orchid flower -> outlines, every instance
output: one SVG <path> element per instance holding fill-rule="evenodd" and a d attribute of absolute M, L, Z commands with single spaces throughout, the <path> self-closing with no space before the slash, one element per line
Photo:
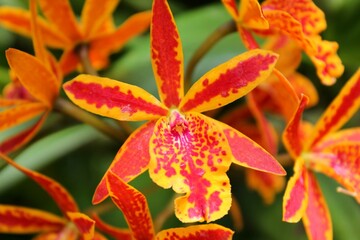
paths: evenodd
<path fill-rule="evenodd" d="M 332 239 L 332 228 L 330 216 L 325 200 L 322 194 L 314 172 L 320 172 L 336 180 L 345 187 L 347 193 L 353 196 L 360 204 L 360 178 L 359 163 L 360 155 L 359 151 L 360 147 L 360 128 L 352 128 L 338 131 L 355 112 L 359 110 L 360 102 L 359 92 L 360 90 L 360 69 L 355 74 L 346 84 L 337 96 L 323 114 L 314 127 L 301 121 L 301 116 L 307 102 L 307 97 L 302 97 L 297 111 L 289 123 L 284 132 L 283 137 L 284 144 L 288 151 L 295 160 L 294 174 L 288 182 L 283 201 L 283 220 L 290 222 L 297 222 L 302 218 L 307 234 L 310 239 Z"/>
<path fill-rule="evenodd" d="M 4 159 L 9 164 L 22 172 L 38 184 L 50 195 L 61 211 L 64 216 L 61 217 L 45 211 L 26 207 L 10 205 L 0 204 L 0 233 L 23 234 L 39 234 L 35 239 L 41 240 L 60 239 L 75 240 L 80 238 L 86 240 L 102 240 L 107 239 L 99 233 L 95 232 L 95 221 L 90 218 L 86 215 L 80 212 L 76 203 L 73 198 L 63 186 L 54 180 L 44 175 L 21 166 L 5 155 L 0 152 L 0 158 Z"/>
<path fill-rule="evenodd" d="M 245 95 L 269 76 L 277 60 L 277 55 L 265 50 L 254 50 L 238 56 L 216 67 L 200 78 L 184 96 L 183 89 L 183 57 L 181 43 L 176 25 L 168 4 L 166 0 L 154 0 L 153 5 L 153 12 L 151 24 L 151 53 L 153 69 L 161 101 L 139 87 L 110 79 L 87 75 L 81 75 L 63 85 L 64 89 L 68 96 L 74 103 L 91 112 L 120 120 L 136 121 L 150 120 L 132 133 L 117 154 L 94 194 L 93 203 L 99 203 L 109 195 L 105 180 L 111 171 L 127 183 L 148 169 L 150 176 L 155 183 L 164 188 L 171 188 L 178 193 L 187 194 L 175 200 L 175 214 L 182 222 L 213 221 L 225 215 L 231 206 L 231 196 L 229 179 L 225 174 L 232 162 L 239 165 L 283 176 L 285 171 L 268 152 L 244 135 L 227 125 L 205 116 L 201 112 L 221 107 Z"/>
<path fill-rule="evenodd" d="M 81 19 L 79 23 L 74 13 L 68 0 L 38 0 L 42 11 L 46 19 L 39 17 L 39 27 L 44 37 L 44 42 L 46 46 L 63 49 L 64 51 L 60 61 L 61 70 L 66 74 L 76 69 L 80 63 L 80 58 L 78 53 L 79 47 L 84 46 L 88 47 L 90 61 L 93 67 L 100 69 L 107 66 L 109 55 L 121 49 L 126 42 L 143 32 L 148 28 L 151 14 L 150 12 L 142 12 L 133 15 L 117 28 L 115 28 L 112 17 L 112 14 L 120 0 L 109 0 L 105 1 L 97 0 L 89 0 L 85 1 L 81 15 Z M 2 6 L 0 9 L 0 24 L 13 31 L 29 37 L 31 36 L 30 19 L 30 14 L 26 10 L 10 7 Z"/>

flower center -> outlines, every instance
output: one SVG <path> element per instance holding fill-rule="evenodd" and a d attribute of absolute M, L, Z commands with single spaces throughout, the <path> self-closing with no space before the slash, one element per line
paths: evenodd
<path fill-rule="evenodd" d="M 181 114 L 178 110 L 175 109 L 171 111 L 169 118 L 169 126 L 172 133 L 175 134 L 183 135 L 187 130 L 188 132 L 188 122 L 185 118 L 185 116 Z"/>

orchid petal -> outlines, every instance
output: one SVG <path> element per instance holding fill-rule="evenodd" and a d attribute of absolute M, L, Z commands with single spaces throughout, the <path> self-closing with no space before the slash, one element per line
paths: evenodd
<path fill-rule="evenodd" d="M 183 95 L 184 88 L 183 83 L 183 57 L 182 46 L 178 31 L 172 14 L 169 6 L 166 0 L 155 0 L 153 3 L 153 13 L 151 25 L 151 53 L 152 65 L 154 74 L 158 88 L 161 101 L 168 107 L 178 106 Z"/>
<path fill-rule="evenodd" d="M 126 120 L 135 121 L 156 119 L 167 114 L 168 110 L 157 99 L 142 88 L 107 78 L 88 75 L 80 75 L 63 85 L 64 89 L 68 96 L 74 103 L 90 112 L 119 120 Z"/>
<path fill-rule="evenodd" d="M 312 173 L 308 173 L 308 195 L 309 197 L 307 206 L 306 211 L 303 217 L 303 222 L 308 236 L 310 240 L 332 240 L 333 238 L 331 218 L 324 198 L 320 188 L 315 177 Z"/>
<path fill-rule="evenodd" d="M 257 0 L 241 0 L 240 4 L 238 21 L 240 21 L 242 26 L 246 28 L 253 29 L 267 29 L 269 28 L 269 24 L 265 17 L 264 16 L 260 5 Z"/>
<path fill-rule="evenodd" d="M 107 185 L 109 190 L 109 194 L 117 207 L 122 211 L 132 233 L 134 239 L 153 239 L 155 235 L 151 216 L 145 196 L 140 192 L 126 183 L 117 176 L 110 171 L 107 177 Z"/>
<path fill-rule="evenodd" d="M 294 175 L 289 179 L 283 198 L 283 221 L 290 222 L 298 222 L 303 216 L 306 210 L 308 203 L 309 199 L 308 192 L 308 172 L 304 165 L 304 160 L 299 157 L 296 161 L 294 168 Z"/>
<path fill-rule="evenodd" d="M 94 38 L 101 28 L 104 22 L 108 20 L 109 16 L 111 16 L 119 2 L 119 0 L 109 0 L 105 1 L 99 0 L 86 0 L 82 11 L 81 16 L 82 28 L 84 36 L 88 39 Z"/>
<path fill-rule="evenodd" d="M 11 69 L 13 70 L 21 83 L 32 96 L 42 102 L 47 106 L 50 107 L 58 94 L 58 81 L 55 75 L 47 69 L 47 68 L 40 60 L 29 54 L 15 49 L 8 49 L 6 52 L 6 56 Z"/>
<path fill-rule="evenodd" d="M 77 228 L 78 229 L 83 240 L 92 240 L 94 239 L 95 225 L 95 221 L 90 218 L 86 215 L 82 213 L 78 212 L 67 212 L 67 217 L 72 221 L 70 222 L 74 223 Z"/>
<path fill-rule="evenodd" d="M 30 102 L 26 103 L 15 106 L 0 112 L 0 131 L 6 129 L 8 129 L 17 125 L 19 125 L 43 113 L 47 110 L 45 106 L 41 103 L 34 102 L 34 103 Z"/>
<path fill-rule="evenodd" d="M 0 24 L 4 27 L 20 34 L 24 36 L 31 37 L 31 21 L 30 12 L 25 10 L 11 7 L 1 6 L 0 9 Z M 48 45 L 53 47 L 62 48 L 67 47 L 70 43 L 68 39 L 62 34 L 62 31 L 59 31 L 53 28 L 53 26 L 43 19 L 38 16 L 38 24 L 44 38 L 44 42 Z"/>
<path fill-rule="evenodd" d="M 325 135 L 335 131 L 343 126 L 353 115 L 359 109 L 360 103 L 360 99 L 359 95 L 360 89 L 360 68 L 357 71 L 345 85 L 337 96 L 327 108 L 318 121 L 315 127 L 314 133 L 312 137 L 308 142 L 308 146 L 311 147 L 317 144 Z"/>
<path fill-rule="evenodd" d="M 14 106 L 18 105 L 25 104 L 27 103 L 30 103 L 31 101 L 20 99 L 12 99 L 2 98 L 0 95 L 0 108 L 16 107 Z"/>
<path fill-rule="evenodd" d="M 233 155 L 232 162 L 238 165 L 273 174 L 278 175 L 286 175 L 286 173 L 282 166 L 276 161 L 274 157 L 263 148 L 255 142 L 235 129 L 221 122 L 217 122 L 217 124 L 222 130 L 225 134 Z"/>
<path fill-rule="evenodd" d="M 202 225 L 191 226 L 183 228 L 173 228 L 161 231 L 156 235 L 156 240 L 165 240 L 169 239 L 178 240 L 210 240 L 214 239 L 219 240 L 228 240 L 232 239 L 233 231 L 229 229 L 219 225 L 215 224 L 208 224 Z"/>
<path fill-rule="evenodd" d="M 123 181 L 128 182 L 136 177 L 146 170 L 147 170 L 150 159 L 149 147 L 150 139 L 153 133 L 155 125 L 155 121 L 147 123 L 140 127 L 130 135 L 126 141 L 122 146 L 116 155 L 111 165 L 105 174 L 98 186 L 95 192 L 92 200 L 93 204 L 97 204 L 104 200 L 108 195 L 108 191 L 106 185 L 106 178 L 110 171 L 112 172 L 122 179 Z"/>
<path fill-rule="evenodd" d="M 128 240 L 132 240 L 133 238 L 131 232 L 129 231 L 131 230 L 118 228 L 110 225 L 101 220 L 97 214 L 93 213 L 91 217 L 95 220 L 96 224 L 96 228 L 105 233 L 115 238 L 115 239 Z"/>
<path fill-rule="evenodd" d="M 201 77 L 190 89 L 180 103 L 180 109 L 185 112 L 192 111 L 202 112 L 218 108 L 234 101 L 243 96 L 249 92 L 262 82 L 268 78 L 274 67 L 277 59 L 277 55 L 268 51 L 259 49 L 246 52 L 216 67 Z"/>
<path fill-rule="evenodd" d="M 296 159 L 300 155 L 304 148 L 305 139 L 304 136 L 303 130 L 301 126 L 302 115 L 308 101 L 308 99 L 306 96 L 302 95 L 297 111 L 294 113 L 291 119 L 287 125 L 284 131 L 282 136 L 283 142 L 286 148 L 292 157 L 292 158 Z"/>
<path fill-rule="evenodd" d="M 350 128 L 335 132 L 330 134 L 326 136 L 312 148 L 312 152 L 318 153 L 324 151 L 326 150 L 324 149 L 330 148 L 335 145 L 340 144 L 343 142 L 360 142 L 360 128 L 356 127 L 358 128 Z"/>
<path fill-rule="evenodd" d="M 235 0 L 221 0 L 223 4 L 233 19 L 234 21 L 238 21 L 239 19 L 239 12 L 237 7 L 236 4 Z"/>
<path fill-rule="evenodd" d="M 63 52 L 59 61 L 60 68 L 63 74 L 68 74 L 75 70 L 76 68 L 80 66 L 80 60 L 78 55 L 76 54 L 74 49 L 68 49 Z"/>
<path fill-rule="evenodd" d="M 53 199 L 62 211 L 64 215 L 69 211 L 74 212 L 78 210 L 77 204 L 72 197 L 64 187 L 54 180 L 44 175 L 26 168 L 21 166 L 11 159 L 4 154 L 0 153 L 0 158 L 4 159 L 6 162 L 26 175 L 41 186 Z"/>
<path fill-rule="evenodd" d="M 231 196 L 229 179 L 225 173 L 228 169 L 231 163 L 231 153 L 225 136 L 214 120 L 198 113 L 191 112 L 183 116 L 177 110 L 171 114 L 169 123 L 166 117 L 159 119 L 155 127 L 154 133 L 150 141 L 150 155 L 152 160 L 149 164 L 149 170 L 150 176 L 155 183 L 164 188 L 173 188 L 175 192 L 187 194 L 175 200 L 175 214 L 181 221 L 186 222 L 206 221 L 209 222 L 220 218 L 227 213 L 231 205 Z"/>
<path fill-rule="evenodd" d="M 0 143 L 0 153 L 9 153 L 14 151 L 21 147 L 31 140 L 34 136 L 40 129 L 42 126 L 48 115 L 47 111 L 35 124 L 24 130 L 19 133 L 18 133 L 6 140 Z"/>
<path fill-rule="evenodd" d="M 81 33 L 79 30 L 77 21 L 70 4 L 68 0 L 39 0 L 39 4 L 43 13 L 50 22 L 59 30 L 70 40 L 74 42 L 78 41 L 82 38 Z"/>
<path fill-rule="evenodd" d="M 129 18 L 117 29 L 111 33 L 95 39 L 91 41 L 89 51 L 89 56 L 94 67 L 99 69 L 102 68 L 108 64 L 108 58 L 110 54 L 114 52 L 123 47 L 123 45 L 136 36 L 148 29 L 151 19 L 151 12 L 146 11 L 139 13 L 133 15 Z"/>
<path fill-rule="evenodd" d="M 319 96 L 315 86 L 314 85 L 311 80 L 306 77 L 303 75 L 296 72 L 295 72 L 288 76 L 288 79 L 290 83 L 293 87 L 296 93 L 297 93 L 300 99 L 301 95 L 301 94 L 305 95 L 309 98 L 308 99 L 307 107 L 311 107 L 316 105 L 319 101 Z"/>
<path fill-rule="evenodd" d="M 0 205 L 0 233 L 18 233 L 25 234 L 50 231 L 55 231 L 59 230 L 64 227 L 66 223 L 65 219 L 59 217 L 50 213 L 44 211 L 23 207 L 14 206 L 8 205 Z"/>

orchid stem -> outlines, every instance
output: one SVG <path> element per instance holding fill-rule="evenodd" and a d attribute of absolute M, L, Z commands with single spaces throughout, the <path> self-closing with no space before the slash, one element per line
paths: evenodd
<path fill-rule="evenodd" d="M 92 126 L 111 138 L 115 140 L 123 142 L 124 141 L 125 137 L 124 133 L 119 129 L 115 128 L 111 125 L 95 116 L 75 106 L 75 105 L 68 101 L 62 98 L 58 98 L 55 103 L 55 109 L 60 112 L 69 116 L 70 116 L 75 119 Z"/>
<path fill-rule="evenodd" d="M 198 63 L 209 50 L 220 40 L 224 37 L 231 33 L 235 32 L 237 30 L 236 25 L 234 21 L 230 21 L 221 26 L 214 31 L 203 43 L 196 51 L 193 55 L 189 62 L 185 75 L 185 89 L 188 89 L 191 83 L 191 79 L 194 71 Z"/>
<path fill-rule="evenodd" d="M 88 47 L 86 44 L 83 44 L 79 45 L 76 52 L 77 52 L 78 56 L 80 59 L 81 64 L 83 68 L 83 72 L 94 76 L 98 76 L 98 72 L 95 70 L 90 61 Z"/>

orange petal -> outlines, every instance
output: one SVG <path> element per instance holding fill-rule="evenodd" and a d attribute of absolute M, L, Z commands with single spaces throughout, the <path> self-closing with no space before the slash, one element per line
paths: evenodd
<path fill-rule="evenodd" d="M 87 240 L 92 240 L 94 239 L 95 225 L 95 221 L 90 218 L 86 215 L 82 213 L 78 212 L 66 212 L 67 216 L 75 225 L 79 231 L 82 238 L 80 239 Z"/>
<path fill-rule="evenodd" d="M 20 34 L 24 36 L 31 37 L 31 21 L 30 12 L 22 9 L 12 8 L 13 7 L 0 6 L 0 25 L 10 30 Z M 66 48 L 70 43 L 68 39 L 61 33 L 63 32 L 53 28 L 53 26 L 43 19 L 39 17 L 38 20 L 39 27 L 43 35 L 45 44 L 52 47 L 61 48 Z"/>
<path fill-rule="evenodd" d="M 147 12 L 138 13 L 133 15 L 129 18 L 117 29 L 111 33 L 97 38 L 90 42 L 89 54 L 92 64 L 95 68 L 100 69 L 108 65 L 108 58 L 110 54 L 119 50 L 126 43 L 136 36 L 148 29 L 150 23 L 151 17 L 151 12 Z"/>
<path fill-rule="evenodd" d="M 183 83 L 183 55 L 181 41 L 174 19 L 169 6 L 166 0 L 153 0 L 153 13 L 151 25 L 151 56 L 154 75 L 156 80 L 161 101 L 168 107 L 178 106 L 183 95 L 184 88 Z"/>
<path fill-rule="evenodd" d="M 219 225 L 215 224 L 207 224 L 205 225 L 201 225 L 191 226 L 183 228 L 173 228 L 161 231 L 156 235 L 156 239 L 159 240 L 173 239 L 180 240 L 210 240 L 214 239 L 219 240 L 232 240 L 233 231 L 229 229 Z"/>
<path fill-rule="evenodd" d="M 128 182 L 136 177 L 146 170 L 147 170 L 150 159 L 149 147 L 150 137 L 152 136 L 156 121 L 152 121 L 147 123 L 140 127 L 130 135 L 126 141 L 119 150 L 114 159 L 111 165 L 105 174 L 98 186 L 95 192 L 92 200 L 93 204 L 97 204 L 104 200 L 108 195 L 108 191 L 106 185 L 106 178 L 110 171 L 112 172 L 122 179 L 123 181 Z"/>
<path fill-rule="evenodd" d="M 105 233 L 116 239 L 127 240 L 132 240 L 133 238 L 132 234 L 131 233 L 128 229 L 123 229 L 112 226 L 108 224 L 101 220 L 97 214 L 94 213 L 90 216 L 95 220 L 96 224 L 96 228 Z"/>
<path fill-rule="evenodd" d="M 5 108 L 12 107 L 18 105 L 28 103 L 32 101 L 30 101 L 19 99 L 12 99 L 2 98 L 0 95 L 0 108 Z"/>
<path fill-rule="evenodd" d="M 37 116 L 44 113 L 46 111 L 46 107 L 41 103 L 34 102 L 34 103 L 30 102 L 28 103 L 20 104 L 14 107 L 12 107 L 0 112 L 0 131 L 6 129 L 8 129 L 17 125 L 19 125 L 32 119 Z"/>
<path fill-rule="evenodd" d="M 60 68 L 63 74 L 66 75 L 70 73 L 76 69 L 80 66 L 80 61 L 79 56 L 75 53 L 74 49 L 70 48 L 72 49 L 68 49 L 63 52 L 59 61 Z"/>
<path fill-rule="evenodd" d="M 58 81 L 55 75 L 47 69 L 47 67 L 35 57 L 27 53 L 20 51 L 16 49 L 8 49 L 6 52 L 6 57 L 11 68 L 14 72 L 26 90 L 35 98 L 42 102 L 47 106 L 50 107 L 57 96 L 59 91 L 58 86 Z"/>
<path fill-rule="evenodd" d="M 307 235 L 310 240 L 332 240 L 333 238 L 331 218 L 324 198 L 320 188 L 315 177 L 312 173 L 308 173 L 308 195 L 309 197 L 307 206 L 306 211 L 303 217 L 303 221 Z"/>
<path fill-rule="evenodd" d="M 307 104 L 307 107 L 311 107 L 316 105 L 317 104 L 319 100 L 319 96 L 316 88 L 310 79 L 299 73 L 295 72 L 294 73 L 290 75 L 287 77 L 290 83 L 293 87 L 296 93 L 297 93 L 300 99 L 301 95 L 302 94 L 303 94 L 307 96 L 309 100 Z"/>
<path fill-rule="evenodd" d="M 236 4 L 235 0 L 221 0 L 223 4 L 229 13 L 235 21 L 238 21 L 239 19 L 239 12 L 237 7 Z"/>
<path fill-rule="evenodd" d="M 332 85 L 336 82 L 336 78 L 340 77 L 344 71 L 344 67 L 341 60 L 337 54 L 338 47 L 339 47 L 337 42 L 332 42 L 323 40 L 319 37 L 312 37 L 312 41 L 317 50 L 315 54 L 308 53 L 310 58 L 314 64 L 317 70 L 317 74 L 321 81 L 325 85 Z"/>
<path fill-rule="evenodd" d="M 9 233 L 26 234 L 42 232 L 51 231 L 57 231 L 63 228 L 66 223 L 66 220 L 50 213 L 39 210 L 29 208 L 7 205 L 0 205 L 0 233 Z"/>
<path fill-rule="evenodd" d="M 308 101 L 308 99 L 306 96 L 302 95 L 297 111 L 294 113 L 291 119 L 287 125 L 284 131 L 282 136 L 283 142 L 287 150 L 294 159 L 295 159 L 303 152 L 305 140 L 303 130 L 301 126 L 302 115 Z"/>
<path fill-rule="evenodd" d="M 157 99 L 142 88 L 107 78 L 88 75 L 80 75 L 63 85 L 64 89 L 68 96 L 74 103 L 90 112 L 119 120 L 128 120 L 133 121 L 157 119 L 161 116 L 167 115 L 168 111 L 166 107 L 160 103 Z"/>
<path fill-rule="evenodd" d="M 97 36 L 103 25 L 108 19 L 111 16 L 119 2 L 119 0 L 109 0 L 105 1 L 99 0 L 86 0 L 84 4 L 83 9 L 81 15 L 81 20 L 83 33 L 86 39 L 91 39 Z"/>
<path fill-rule="evenodd" d="M 185 112 L 188 111 L 194 111 L 201 112 L 218 108 L 232 102 L 245 95 L 262 82 L 268 78 L 274 67 L 277 59 L 277 55 L 271 52 L 263 50 L 252 50 L 235 57 L 211 70 L 200 78 L 190 89 L 182 100 L 180 105 L 180 109 Z"/>
<path fill-rule="evenodd" d="M 77 21 L 70 4 L 68 0 L 39 0 L 40 7 L 43 13 L 50 22 L 70 40 L 71 40 L 74 45 L 82 38 L 81 33 L 79 30 Z"/>
<path fill-rule="evenodd" d="M 314 133 L 308 143 L 309 148 L 315 145 L 327 134 L 335 131 L 340 128 L 358 111 L 360 104 L 360 99 L 359 95 L 360 89 L 360 68 L 357 71 L 345 85 L 341 90 L 337 96 L 327 108 L 318 121 L 315 127 Z"/>
<path fill-rule="evenodd" d="M 107 185 L 109 190 L 109 194 L 116 206 L 122 211 L 132 233 L 134 239 L 153 239 L 155 235 L 151 216 L 145 196 L 134 188 L 127 184 L 117 176 L 110 171 L 107 177 Z"/>
<path fill-rule="evenodd" d="M 273 174 L 278 175 L 286 175 L 285 171 L 280 164 L 276 161 L 274 157 L 263 148 L 255 142 L 249 138 L 233 128 L 221 122 L 217 122 L 217 124 L 222 130 L 225 134 L 233 155 L 232 162 L 238 165 Z"/>
<path fill-rule="evenodd" d="M 299 158 L 296 161 L 294 168 L 294 175 L 289 179 L 283 198 L 283 221 L 290 222 L 298 222 L 303 216 L 308 204 L 309 199 L 308 192 L 308 172 L 304 165 L 304 160 Z"/>
<path fill-rule="evenodd" d="M 26 175 L 41 186 L 53 199 L 57 204 L 62 211 L 64 215 L 68 212 L 76 212 L 78 209 L 77 205 L 72 197 L 64 187 L 54 180 L 44 175 L 26 168 L 19 165 L 11 159 L 4 154 L 0 153 L 0 157 L 6 161 L 6 162 L 25 174 Z"/>
<path fill-rule="evenodd" d="M 186 195 L 175 200 L 175 214 L 182 222 L 213 221 L 222 217 L 228 212 L 231 202 L 230 184 L 226 173 L 231 163 L 231 153 L 225 135 L 217 125 L 217 122 L 198 113 L 188 113 L 184 116 L 175 110 L 171 113 L 169 121 L 166 117 L 159 119 L 155 127 L 154 133 L 150 141 L 150 152 L 151 160 L 149 164 L 149 171 L 151 179 L 160 186 L 166 188 L 172 187 L 176 193 L 186 193 Z"/>
<path fill-rule="evenodd" d="M 246 28 L 253 29 L 267 29 L 269 28 L 269 24 L 265 17 L 264 16 L 260 5 L 257 0 L 241 0 L 240 3 L 240 8 L 239 14 L 238 21 L 240 21 L 242 26 Z"/>

